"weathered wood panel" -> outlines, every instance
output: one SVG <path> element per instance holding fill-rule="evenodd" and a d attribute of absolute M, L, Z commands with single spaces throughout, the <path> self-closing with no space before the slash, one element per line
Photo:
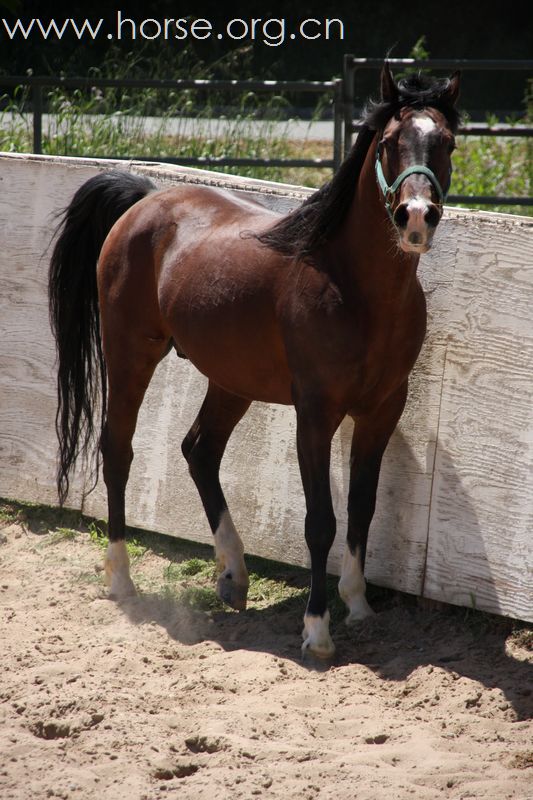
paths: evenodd
<path fill-rule="evenodd" d="M 533 341 L 533 226 L 483 217 L 473 227 L 464 220 L 458 220 L 456 264 L 444 378 L 430 522 L 427 569 L 424 591 L 426 596 L 528 619 L 533 617 L 533 495 L 531 488 L 533 445 L 532 415 Z"/>
<path fill-rule="evenodd" d="M 502 221 L 493 215 L 449 211 L 433 250 L 420 267 L 428 299 L 429 323 L 427 340 L 411 381 L 411 395 L 402 421 L 387 450 L 379 488 L 378 508 L 370 536 L 367 575 L 378 584 L 470 605 L 470 593 L 475 593 L 478 606 L 531 619 L 531 584 L 509 553 L 532 553 L 521 524 L 516 538 L 504 515 L 493 523 L 495 547 L 484 551 L 486 569 L 494 575 L 494 563 L 500 563 L 500 581 L 485 592 L 472 587 L 479 572 L 460 571 L 466 560 L 448 557 L 449 530 L 439 522 L 449 504 L 463 521 L 474 502 L 484 502 L 482 491 L 471 501 L 471 486 L 466 490 L 461 470 L 470 471 L 469 461 L 457 465 L 454 452 L 441 436 L 442 418 L 468 402 L 476 418 L 477 392 L 492 393 L 490 377 L 471 396 L 463 390 L 461 374 L 450 372 L 454 351 L 447 335 L 457 336 L 458 318 L 455 292 L 463 280 L 477 281 L 478 268 L 468 262 L 468 249 L 486 251 L 486 223 L 499 232 Z M 54 225 L 50 214 L 63 207 L 85 179 L 111 164 L 91 160 L 0 156 L 0 215 L 5 233 L 0 265 L 2 288 L 0 305 L 0 495 L 54 503 L 55 441 L 53 422 L 55 411 L 54 351 L 48 324 L 46 296 L 47 259 L 42 257 Z M 305 565 L 309 562 L 303 536 L 304 505 L 294 445 L 295 423 L 293 409 L 255 404 L 234 433 L 224 461 L 222 478 L 228 500 L 249 552 Z M 212 541 L 204 514 L 180 453 L 180 445 L 201 404 L 206 380 L 187 363 L 170 356 L 159 366 L 141 411 L 134 447 L 136 453 L 128 493 L 128 522 L 135 525 L 201 541 Z M 265 205 L 285 211 L 302 200 L 307 190 L 158 165 L 123 163 L 119 166 L 147 174 L 161 185 L 182 180 L 224 185 L 250 193 Z M 330 570 L 338 573 L 343 546 L 351 423 L 345 422 L 334 444 L 332 482 L 339 532 L 330 560 Z M 516 389 L 521 399 L 496 433 L 506 435 L 505 423 L 520 432 L 531 424 L 524 408 L 532 389 L 526 378 Z M 101 485 L 85 501 L 84 511 L 105 517 L 105 498 Z M 457 483 L 448 485 L 449 463 L 451 457 L 455 476 L 461 475 L 464 504 L 456 503 Z M 525 491 L 518 491 L 515 479 L 509 489 L 524 518 Z M 514 240 L 528 233 L 527 222 L 508 222 Z M 509 248 L 506 229 L 495 239 L 499 252 Z M 81 478 L 75 485 L 70 503 L 80 506 Z M 495 301 L 494 287 L 486 289 L 486 315 Z M 507 486 L 505 475 L 492 467 L 495 485 Z M 449 401 L 443 393 L 443 382 L 454 374 Z M 527 264 L 527 245 L 521 244 L 517 263 Z M 469 526 L 465 523 L 465 549 L 470 546 Z M 457 276 L 458 263 L 462 272 L 471 270 L 471 278 Z M 487 374 L 500 367 L 487 359 Z M 511 313 L 513 278 L 508 271 Z M 498 440 L 491 441 L 495 452 L 501 447 Z M 483 429 L 489 439 L 492 429 Z"/>

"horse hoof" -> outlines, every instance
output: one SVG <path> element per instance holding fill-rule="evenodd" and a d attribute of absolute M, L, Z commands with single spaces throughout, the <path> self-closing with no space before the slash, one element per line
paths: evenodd
<path fill-rule="evenodd" d="M 132 597 L 137 596 L 137 590 L 133 582 L 129 576 L 124 576 L 112 575 L 106 582 L 109 588 L 109 599 L 116 601 Z"/>
<path fill-rule="evenodd" d="M 335 655 L 335 646 L 329 632 L 329 624 L 330 616 L 327 610 L 323 616 L 305 614 L 304 621 L 302 652 L 302 658 L 309 654 L 321 660 L 329 660 Z"/>
<path fill-rule="evenodd" d="M 104 564 L 105 582 L 109 589 L 109 595 L 110 599 L 117 600 L 128 597 L 135 596 L 137 593 L 135 586 L 131 580 L 129 568 L 129 557 L 127 551 L 125 540 L 117 540 L 119 541 L 110 542 L 108 546 Z"/>
<path fill-rule="evenodd" d="M 127 562 L 123 563 L 107 555 L 104 566 L 105 578 L 105 583 L 109 589 L 109 598 L 113 600 L 119 600 L 137 595 L 137 591 L 129 573 L 129 566 Z"/>
<path fill-rule="evenodd" d="M 217 595 L 225 604 L 238 611 L 245 611 L 247 603 L 248 585 L 237 584 L 233 579 L 223 576 L 218 579 L 217 586 Z"/>
<path fill-rule="evenodd" d="M 348 626 L 352 626 L 366 619 L 376 616 L 376 611 L 375 613 L 366 600 L 367 599 L 363 597 L 358 599 L 357 603 L 353 603 L 345 620 L 345 624 Z"/>
<path fill-rule="evenodd" d="M 309 636 L 302 644 L 302 659 L 304 662 L 309 655 L 317 659 L 321 662 L 329 661 L 335 656 L 335 646 L 332 640 L 326 641 L 319 643 L 313 642 Z"/>

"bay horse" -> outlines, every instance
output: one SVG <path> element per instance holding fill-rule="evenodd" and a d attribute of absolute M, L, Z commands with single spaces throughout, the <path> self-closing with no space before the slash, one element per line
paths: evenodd
<path fill-rule="evenodd" d="M 79 455 L 98 458 L 98 438 L 108 499 L 109 545 L 105 562 L 106 579 L 114 598 L 134 593 L 125 544 L 125 490 L 132 458 L 132 440 L 142 399 L 158 363 L 171 349 L 190 360 L 208 379 L 207 395 L 181 447 L 210 523 L 221 572 L 216 589 L 221 599 L 234 609 L 245 609 L 248 586 L 243 544 L 233 524 L 219 480 L 219 468 L 229 436 L 254 400 L 294 405 L 297 417 L 297 450 L 306 503 L 305 536 L 311 556 L 311 589 L 304 617 L 303 649 L 325 659 L 333 654 L 326 589 L 326 561 L 337 530 L 330 489 L 330 450 L 333 434 L 347 414 L 355 419 L 350 464 L 347 541 L 339 587 L 351 623 L 373 613 L 365 597 L 364 565 L 368 530 L 374 512 L 381 457 L 406 403 L 408 377 L 422 346 L 426 325 L 426 302 L 416 274 L 420 255 L 428 251 L 441 216 L 451 173 L 451 158 L 458 121 L 459 74 L 440 80 L 415 75 L 396 82 L 386 63 L 381 76 L 381 101 L 368 104 L 357 141 L 335 177 L 283 218 L 234 192 L 187 184 L 159 191 L 146 178 L 116 170 L 91 178 L 76 192 L 60 223 L 50 265 L 49 288 L 51 322 L 58 349 L 58 407 L 56 425 L 59 441 L 58 491 L 61 504 L 67 497 L 71 471 Z"/>

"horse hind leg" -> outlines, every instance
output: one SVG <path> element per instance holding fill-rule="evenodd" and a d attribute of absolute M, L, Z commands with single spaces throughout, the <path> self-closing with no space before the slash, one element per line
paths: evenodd
<path fill-rule="evenodd" d="M 118 599 L 137 593 L 130 576 L 129 559 L 126 547 L 125 508 L 125 492 L 133 457 L 132 440 L 135 430 L 138 414 L 144 395 L 157 365 L 166 352 L 168 343 L 166 339 L 153 339 L 146 337 L 136 337 L 136 342 L 133 336 L 127 346 L 122 341 L 120 349 L 113 347 L 111 352 L 105 352 L 109 379 L 107 414 L 101 442 L 103 461 L 103 475 L 107 490 L 108 504 L 108 529 L 109 543 L 105 560 L 105 577 L 111 597 Z"/>
<path fill-rule="evenodd" d="M 242 542 L 232 520 L 219 480 L 220 464 L 230 435 L 249 407 L 250 401 L 231 394 L 210 383 L 201 409 L 193 425 L 182 444 L 182 450 L 199 493 L 215 540 L 216 557 L 221 571 L 217 584 L 217 594 L 222 601 L 236 610 L 244 610 L 246 606 L 249 581 L 244 559 L 244 550 Z"/>

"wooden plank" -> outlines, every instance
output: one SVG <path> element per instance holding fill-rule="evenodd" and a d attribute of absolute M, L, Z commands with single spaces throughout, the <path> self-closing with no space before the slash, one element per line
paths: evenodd
<path fill-rule="evenodd" d="M 2 160 L 0 167 L 0 215 L 3 233 L 1 262 L 0 325 L 0 377 L 1 383 L 0 406 L 0 493 L 5 496 L 48 503 L 58 502 L 54 486 L 56 441 L 54 429 L 55 403 L 54 346 L 48 321 L 47 294 L 47 260 L 44 254 L 49 244 L 52 229 L 50 213 L 65 206 L 67 197 L 63 182 L 51 179 L 49 163 L 36 162 L 21 157 Z M 94 173 L 94 169 L 87 169 L 79 166 L 66 179 L 68 193 Z M 81 503 L 81 483 L 73 486 L 71 501 L 75 506 Z"/>
<path fill-rule="evenodd" d="M 533 621 L 533 550 L 530 539 L 533 528 L 533 495 L 530 488 L 533 447 L 532 401 L 533 351 L 533 224 L 529 221 L 501 220 L 497 223 L 485 217 L 474 228 L 465 221 L 459 222 L 454 286 L 439 428 L 439 439 L 432 499 L 427 567 L 424 594 L 428 597 Z"/>

